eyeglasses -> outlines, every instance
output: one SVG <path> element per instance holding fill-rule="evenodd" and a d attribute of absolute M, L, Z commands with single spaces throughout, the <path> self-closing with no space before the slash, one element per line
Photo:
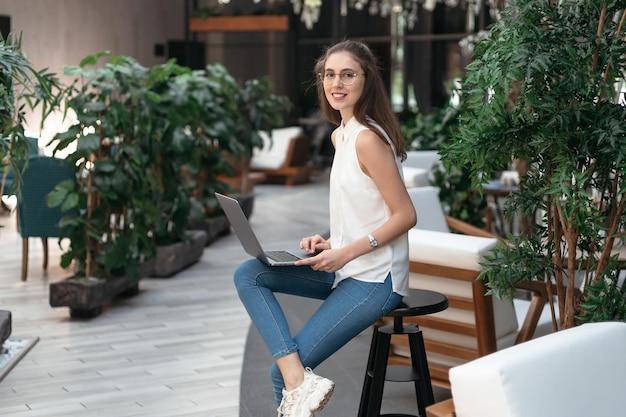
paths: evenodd
<path fill-rule="evenodd" d="M 365 76 L 365 74 L 360 74 L 353 72 L 345 71 L 347 72 L 341 72 L 338 76 L 341 83 L 345 85 L 349 85 L 353 84 L 357 77 L 358 76 Z M 318 74 L 320 78 L 324 84 L 333 84 L 337 78 L 337 74 L 330 72 L 326 72 L 328 73 L 323 73 Z"/>

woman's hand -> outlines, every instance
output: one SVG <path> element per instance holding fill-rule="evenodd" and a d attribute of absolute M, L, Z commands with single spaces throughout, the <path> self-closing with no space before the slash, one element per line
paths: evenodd
<path fill-rule="evenodd" d="M 348 260 L 345 255 L 345 250 L 341 249 L 325 249 L 316 255 L 296 261 L 294 265 L 298 266 L 309 265 L 312 269 L 327 272 L 335 272 L 344 266 Z"/>
<path fill-rule="evenodd" d="M 331 250 L 330 241 L 319 235 L 313 235 L 315 236 L 306 237 L 301 240 L 300 245 L 301 248 L 311 255 L 315 254 L 315 255 L 295 262 L 295 266 L 309 265 L 313 269 L 328 272 L 334 272 L 344 266 L 348 260 L 342 255 L 343 251 L 339 249 Z"/>
<path fill-rule="evenodd" d="M 325 250 L 330 249 L 330 242 L 318 234 L 313 236 L 303 238 L 300 243 L 300 248 L 306 252 L 310 254 L 318 253 Z"/>

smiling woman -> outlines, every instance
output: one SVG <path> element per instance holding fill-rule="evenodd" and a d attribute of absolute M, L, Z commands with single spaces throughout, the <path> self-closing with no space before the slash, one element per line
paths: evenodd
<path fill-rule="evenodd" d="M 318 97 L 324 116 L 338 127 L 330 134 L 335 151 L 330 178 L 330 239 L 317 235 L 302 237 L 300 247 L 312 256 L 296 261 L 294 266 L 270 267 L 256 259 L 245 261 L 235 270 L 234 277 L 239 296 L 275 361 L 270 370 L 279 417 L 311 417 L 325 406 L 333 392 L 335 382 L 315 374 L 312 370 L 330 357 L 352 339 L 398 305 L 408 290 L 408 230 L 415 224 L 416 214 L 401 177 L 401 161 L 405 156 L 403 139 L 378 69 L 376 58 L 368 46 L 360 42 L 347 40 L 329 47 L 315 65 L 315 74 L 322 74 L 317 83 Z M 285 314 L 275 296 L 278 292 L 324 301 L 297 334 L 292 334 Z"/>

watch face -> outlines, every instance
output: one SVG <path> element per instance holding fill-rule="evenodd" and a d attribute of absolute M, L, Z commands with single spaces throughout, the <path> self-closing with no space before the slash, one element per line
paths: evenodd
<path fill-rule="evenodd" d="M 378 247 L 378 243 L 376 239 L 371 235 L 368 235 L 369 240 L 370 242 L 370 246 L 374 247 L 372 248 L 376 248 Z"/>

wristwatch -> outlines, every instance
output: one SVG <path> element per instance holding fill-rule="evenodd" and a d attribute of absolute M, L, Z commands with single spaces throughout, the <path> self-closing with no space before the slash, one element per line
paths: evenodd
<path fill-rule="evenodd" d="M 370 245 L 373 249 L 377 249 L 378 247 L 378 241 L 370 234 L 367 235 L 367 236 L 369 240 Z"/>

